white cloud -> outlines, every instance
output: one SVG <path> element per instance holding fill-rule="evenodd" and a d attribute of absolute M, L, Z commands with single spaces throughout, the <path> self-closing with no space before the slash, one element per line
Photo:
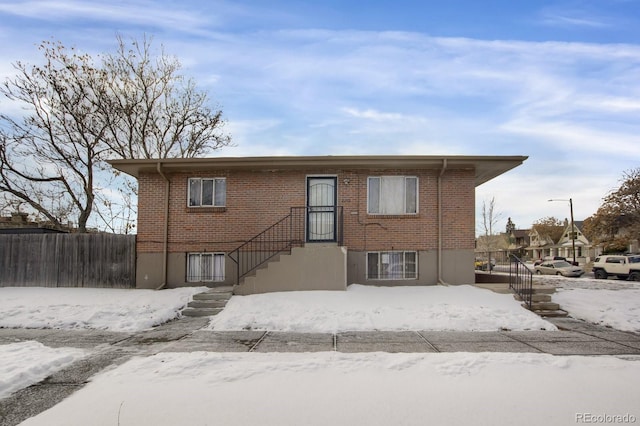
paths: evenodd
<path fill-rule="evenodd" d="M 626 158 L 640 160 L 640 134 L 621 133 L 614 130 L 602 130 L 591 128 L 586 125 L 562 122 L 524 121 L 515 120 L 500 126 L 503 131 L 525 135 L 538 140 L 544 141 L 548 144 L 559 144 L 567 150 L 572 151 L 578 149 L 582 152 L 589 152 L 593 154 L 601 153 L 613 158 L 620 156 Z"/>
<path fill-rule="evenodd" d="M 577 17 L 558 15 L 553 15 L 549 14 L 544 17 L 541 22 L 546 25 L 562 27 L 573 26 L 585 27 L 600 28 L 604 28 L 609 27 L 609 24 L 598 19 L 591 17 Z"/>
<path fill-rule="evenodd" d="M 348 115 L 353 117 L 376 121 L 402 120 L 406 120 L 408 118 L 398 113 L 385 113 L 371 109 L 362 110 L 355 108 L 346 108 L 346 107 L 341 110 Z"/>
<path fill-rule="evenodd" d="M 86 29 L 74 42 L 81 50 L 94 51 L 107 39 L 113 40 L 113 27 L 122 24 L 133 34 L 152 24 L 163 29 L 154 40 L 179 57 L 189 74 L 220 103 L 237 146 L 219 152 L 223 155 L 417 154 L 530 155 L 525 165 L 478 188 L 479 197 L 495 194 L 506 212 L 512 211 L 519 226 L 546 215 L 548 192 L 559 188 L 576 198 L 582 217 L 594 213 L 604 193 L 614 186 L 621 171 L 637 165 L 640 128 L 636 115 L 640 109 L 640 45 L 501 40 L 435 37 L 413 32 L 339 31 L 318 29 L 288 30 L 295 13 L 272 11 L 225 2 L 205 12 L 184 6 L 142 2 L 106 2 L 57 1 L 3 2 L 0 12 L 56 21 L 87 18 L 106 22 L 105 28 Z M 23 54 L 42 38 L 38 33 L 25 36 L 17 29 L 2 29 L 3 55 Z M 269 13 L 268 22 L 285 23 L 274 29 L 231 31 L 246 20 L 256 22 L 261 12 Z M 557 10 L 547 14 L 588 20 L 588 16 L 564 14 Z"/>
<path fill-rule="evenodd" d="M 174 8 L 167 8 L 165 3 L 162 7 L 154 7 L 154 2 L 124 2 L 112 1 L 106 2 L 94 1 L 90 2 L 69 0 L 63 1 L 41 1 L 35 0 L 33 1 L 14 1 L 0 4 L 0 11 L 18 16 L 47 21 L 55 21 L 71 19 L 93 19 L 103 21 L 127 22 L 133 24 L 141 24 L 145 25 L 152 24 L 170 27 L 192 28 L 201 26 L 206 22 L 196 13 Z"/>

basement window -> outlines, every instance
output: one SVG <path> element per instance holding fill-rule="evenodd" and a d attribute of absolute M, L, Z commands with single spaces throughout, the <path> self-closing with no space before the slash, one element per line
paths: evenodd
<path fill-rule="evenodd" d="M 224 253 L 187 253 L 187 282 L 202 282 L 225 281 L 225 257 Z"/>
<path fill-rule="evenodd" d="M 400 280 L 417 279 L 417 251 L 388 251 L 386 252 L 367 252 L 367 279 L 384 280 Z"/>
<path fill-rule="evenodd" d="M 188 185 L 188 207 L 224 207 L 226 204 L 226 178 L 189 178 Z"/>

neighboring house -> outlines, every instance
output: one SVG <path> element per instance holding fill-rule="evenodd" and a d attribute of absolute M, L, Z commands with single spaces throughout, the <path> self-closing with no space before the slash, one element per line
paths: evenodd
<path fill-rule="evenodd" d="M 526 250 L 530 255 L 530 259 L 541 259 L 547 256 L 552 256 L 557 255 L 554 251 L 555 246 L 554 242 L 548 235 L 544 235 L 538 232 L 538 230 L 534 227 L 529 230 L 528 234 L 530 241 L 530 245 Z"/>
<path fill-rule="evenodd" d="M 18 213 L 12 213 L 11 216 L 4 216 L 0 217 L 0 234 L 34 234 L 59 233 L 68 232 L 68 230 L 63 231 L 54 229 L 49 223 L 41 223 L 30 221 L 27 213 L 16 212 Z"/>
<path fill-rule="evenodd" d="M 147 288 L 210 285 L 236 285 L 234 292 L 241 294 L 288 290 L 344 290 L 348 284 L 397 285 L 469 284 L 474 282 L 475 188 L 521 164 L 528 157 L 520 156 L 316 156 L 312 157 L 268 157 L 141 160 L 112 160 L 112 167 L 138 178 L 137 288 Z"/>
<path fill-rule="evenodd" d="M 476 258 L 480 260 L 484 260 L 489 256 L 498 263 L 502 263 L 509 262 L 510 255 L 514 255 L 521 259 L 525 259 L 527 255 L 526 250 L 529 246 L 530 237 L 529 236 L 530 230 L 514 229 L 507 232 L 491 236 L 478 236 L 476 242 Z"/>
<path fill-rule="evenodd" d="M 512 253 L 522 259 L 526 254 L 526 250 L 530 245 L 530 241 L 531 239 L 529 234 L 530 230 L 520 229 L 513 229 L 509 234 L 509 245 L 508 249 L 510 253 Z"/>
<path fill-rule="evenodd" d="M 568 223 L 560 239 L 556 244 L 558 256 L 565 257 L 572 260 L 574 256 L 573 250 L 575 245 L 575 260 L 581 263 L 589 262 L 591 246 L 590 242 L 582 232 L 583 221 L 575 221 L 574 224 L 573 233 L 576 240 L 572 241 L 571 236 L 572 234 L 571 223 Z"/>
<path fill-rule="evenodd" d="M 539 234 L 535 227 L 530 230 L 529 235 L 531 239 L 530 245 L 527 250 L 532 259 L 541 259 L 548 256 L 558 256 L 565 257 L 569 260 L 573 260 L 573 248 L 575 244 L 575 253 L 576 261 L 583 264 L 589 262 L 592 255 L 592 245 L 582 232 L 583 221 L 575 221 L 573 231 L 575 235 L 575 243 L 572 243 L 571 236 L 571 225 L 568 221 L 560 239 L 556 242 L 552 241 L 549 236 L 543 236 Z"/>
<path fill-rule="evenodd" d="M 488 260 L 488 258 L 496 259 L 500 262 L 503 262 L 509 243 L 506 234 L 502 233 L 501 234 L 489 235 L 481 235 L 476 238 L 475 246 L 476 260 Z"/>

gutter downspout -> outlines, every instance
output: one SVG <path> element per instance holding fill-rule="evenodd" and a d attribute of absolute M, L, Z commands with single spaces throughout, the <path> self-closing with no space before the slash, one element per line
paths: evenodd
<path fill-rule="evenodd" d="M 447 286 L 449 285 L 443 280 L 442 275 L 442 256 L 443 234 L 442 211 L 442 178 L 447 168 L 447 159 L 445 158 L 442 165 L 439 175 L 437 179 L 437 188 L 438 210 L 438 238 L 437 261 L 437 284 Z"/>
<path fill-rule="evenodd" d="M 170 182 L 169 180 L 162 170 L 162 163 L 158 161 L 157 166 L 157 170 L 158 172 L 166 182 L 165 186 L 164 207 L 165 215 L 163 235 L 163 245 L 162 268 L 162 282 L 160 286 L 155 289 L 160 290 L 166 287 L 167 281 L 167 272 L 168 240 L 168 229 L 169 207 L 169 196 Z"/>

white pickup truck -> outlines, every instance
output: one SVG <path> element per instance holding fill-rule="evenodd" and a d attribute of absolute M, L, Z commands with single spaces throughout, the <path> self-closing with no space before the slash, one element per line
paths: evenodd
<path fill-rule="evenodd" d="M 601 255 L 595 259 L 592 270 L 596 279 L 606 279 L 610 276 L 616 276 L 620 279 L 627 279 L 633 281 L 640 281 L 640 255 Z"/>

